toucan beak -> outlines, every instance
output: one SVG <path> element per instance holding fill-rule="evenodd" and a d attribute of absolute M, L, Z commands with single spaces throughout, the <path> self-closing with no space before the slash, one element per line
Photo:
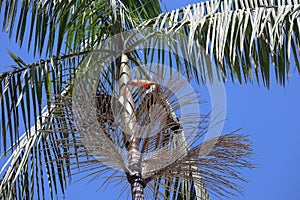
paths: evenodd
<path fill-rule="evenodd" d="M 148 89 L 150 86 L 155 84 L 156 83 L 151 81 L 145 80 L 132 80 L 128 82 L 128 84 L 139 87 L 143 87 L 144 89 Z"/>

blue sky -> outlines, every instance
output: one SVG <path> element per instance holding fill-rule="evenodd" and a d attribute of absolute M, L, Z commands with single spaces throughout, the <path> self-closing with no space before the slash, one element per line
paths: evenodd
<path fill-rule="evenodd" d="M 300 199 L 299 181 L 300 179 L 300 118 L 298 118 L 300 114 L 300 77 L 295 70 L 285 88 L 276 84 L 273 73 L 270 89 L 254 84 L 245 85 L 241 86 L 230 82 L 225 83 L 227 100 L 227 119 L 224 129 L 224 133 L 229 132 L 238 128 L 243 128 L 240 132 L 249 135 L 253 142 L 254 154 L 254 162 L 260 166 L 253 170 L 245 170 L 241 174 L 251 181 L 247 184 L 243 184 L 244 190 L 244 196 L 232 199 L 255 200 L 295 200 Z M 86 180 L 72 185 L 68 189 L 66 199 L 71 200 L 94 199 L 115 199 L 118 195 L 117 189 L 109 189 L 96 191 L 99 185 L 95 183 L 86 184 Z M 26 50 L 19 49 L 13 42 L 9 41 L 7 33 L 0 32 L 0 37 L 0 71 L 6 70 L 3 67 L 14 63 L 7 54 L 8 49 L 22 58 L 28 63 L 32 61 L 32 57 L 26 53 Z M 190 3 L 194 3 L 199 1 L 182 1 L 174 0 L 165 2 L 167 9 L 179 8 Z M 0 23 L 2 23 L 3 18 L 1 13 Z"/>

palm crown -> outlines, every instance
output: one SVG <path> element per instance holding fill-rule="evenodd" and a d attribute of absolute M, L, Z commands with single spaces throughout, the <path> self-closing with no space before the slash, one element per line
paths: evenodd
<path fill-rule="evenodd" d="M 112 78 L 120 81 L 121 59 L 125 56 L 129 58 L 128 68 L 125 72 L 131 74 L 129 64 L 140 66 L 158 61 L 160 65 L 167 64 L 184 72 L 187 78 L 193 77 L 197 84 L 213 81 L 213 68 L 208 61 L 213 60 L 220 80 L 232 79 L 241 83 L 255 80 L 269 87 L 271 67 L 274 67 L 277 82 L 284 85 L 289 76 L 291 59 L 299 72 L 299 37 L 299 3 L 291 1 L 284 2 L 270 1 L 215 1 L 199 3 L 169 12 L 162 13 L 159 2 L 154 1 L 48 1 L 23 1 L 21 5 L 14 1 L 0 2 L 5 15 L 3 26 L 11 35 L 15 32 L 16 41 L 23 46 L 26 41 L 28 48 L 36 54 L 49 57 L 31 64 L 27 64 L 14 54 L 10 54 L 17 64 L 11 71 L 0 74 L 1 108 L 1 127 L 3 156 L 8 156 L 8 160 L 1 170 L 2 179 L 1 184 L 2 198 L 45 196 L 45 187 L 49 187 L 52 199 L 60 191 L 65 192 L 68 178 L 76 171 L 75 166 L 79 166 L 87 171 L 98 168 L 95 173 L 101 174 L 107 172 L 108 168 L 82 145 L 83 138 L 79 136 L 74 124 L 71 95 L 73 91 L 75 77 L 78 76 L 78 67 L 93 49 L 114 35 L 132 29 L 145 33 L 144 38 L 149 39 L 163 35 L 173 34 L 175 41 L 183 34 L 189 39 L 177 46 L 167 45 L 163 39 L 153 45 L 161 48 L 158 53 L 145 48 L 143 58 L 136 48 L 140 44 L 138 40 L 128 44 L 128 52 L 110 65 L 109 72 L 113 75 L 103 74 L 102 82 L 109 86 Z M 134 93 L 130 104 L 142 105 L 138 109 L 147 113 L 152 102 L 159 102 L 167 108 L 166 116 L 174 120 L 169 120 L 157 134 L 159 139 L 151 138 L 139 141 L 125 139 L 121 130 L 114 130 L 108 114 L 101 117 L 104 107 L 98 109 L 98 126 L 102 126 L 104 142 L 111 141 L 121 152 L 106 152 L 117 156 L 125 152 L 130 153 L 135 143 L 144 146 L 144 152 L 160 147 L 166 141 L 171 144 L 181 140 L 186 153 L 178 157 L 175 162 L 142 177 L 153 191 L 154 197 L 162 196 L 189 199 L 200 197 L 199 190 L 205 194 L 201 198 L 209 198 L 204 188 L 223 195 L 231 194 L 230 188 L 240 191 L 236 184 L 225 177 L 241 179 L 234 167 L 253 167 L 246 159 L 251 152 L 248 140 L 242 136 L 233 134 L 225 135 L 219 139 L 213 139 L 199 145 L 193 144 L 195 140 L 186 142 L 184 137 L 176 137 L 181 134 L 180 123 L 176 118 L 176 104 L 168 104 L 168 99 L 173 96 L 166 90 L 144 94 Z M 199 58 L 198 51 L 204 49 L 203 55 L 210 55 L 208 60 L 202 59 L 201 64 L 188 60 L 184 60 L 169 52 L 174 48 L 182 54 Z M 214 142 L 215 147 L 206 157 L 199 155 L 199 148 Z M 130 161 L 126 164 L 119 164 L 127 174 L 129 183 L 134 174 L 130 173 Z M 99 102 L 111 95 L 109 91 L 101 89 L 98 93 Z M 26 132 L 20 135 L 20 124 L 24 125 Z M 138 124 L 146 119 L 135 115 Z M 167 130 L 166 138 L 160 139 Z M 205 132 L 205 126 L 198 129 Z M 114 135 L 118 140 L 109 139 Z M 202 135 L 200 130 L 198 137 Z"/>

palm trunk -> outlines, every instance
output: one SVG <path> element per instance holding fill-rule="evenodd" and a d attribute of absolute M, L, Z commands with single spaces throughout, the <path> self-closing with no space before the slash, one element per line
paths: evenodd
<path fill-rule="evenodd" d="M 138 176 L 130 176 L 128 180 L 130 181 L 131 186 L 132 200 L 144 200 L 144 186 L 145 188 L 144 182 L 142 178 Z"/>
<path fill-rule="evenodd" d="M 126 140 L 129 142 L 128 149 L 128 164 L 129 172 L 126 172 L 128 181 L 131 184 L 132 200 L 144 200 L 144 189 L 145 185 L 143 180 L 141 177 L 141 157 L 139 149 L 139 140 L 137 136 L 136 118 L 134 110 L 135 108 L 134 102 L 131 91 L 128 87 L 127 83 L 130 81 L 131 77 L 130 70 L 128 64 L 128 57 L 124 54 L 121 56 L 120 75 L 119 83 L 120 87 L 120 94 L 122 98 L 123 96 L 122 102 L 125 109 L 122 114 L 122 125 Z"/>

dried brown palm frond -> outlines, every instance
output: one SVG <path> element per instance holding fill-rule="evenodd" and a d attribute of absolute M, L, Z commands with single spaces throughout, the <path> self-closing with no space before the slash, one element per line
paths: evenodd
<path fill-rule="evenodd" d="M 150 190 L 154 188 L 156 184 L 163 188 L 167 187 L 174 188 L 158 181 L 163 180 L 166 182 L 175 183 L 175 179 L 192 181 L 199 186 L 204 185 L 211 192 L 226 197 L 229 195 L 235 195 L 234 191 L 242 192 L 237 181 L 245 181 L 240 175 L 238 170 L 242 168 L 254 168 L 249 159 L 252 152 L 250 140 L 244 136 L 232 133 L 216 138 L 210 140 L 196 146 L 188 151 L 187 155 L 183 156 L 169 165 L 152 173 L 147 179 L 148 183 L 146 187 Z M 80 161 L 75 161 L 75 155 L 71 164 L 71 169 L 74 170 L 73 175 L 83 176 L 77 180 L 87 179 L 93 181 L 101 177 L 108 180 L 104 183 L 115 182 L 123 182 L 120 180 L 126 180 L 126 176 L 124 172 L 105 165 L 93 156 L 88 153 L 84 146 L 81 146 Z M 207 153 L 205 148 L 209 148 L 213 143 L 214 147 Z M 72 146 L 72 144 L 62 143 L 59 145 L 68 145 Z M 181 192 L 177 191 L 178 195 L 185 195 Z M 53 145 L 58 145 L 57 141 L 54 141 Z M 78 138 L 77 144 L 80 144 L 80 138 Z M 164 194 L 157 193 L 160 196 L 164 197 Z M 197 174 L 200 176 L 192 176 L 192 174 Z"/>
<path fill-rule="evenodd" d="M 228 197 L 228 195 L 235 195 L 234 191 L 241 192 L 241 189 L 237 181 L 246 181 L 239 173 L 239 169 L 246 168 L 253 168 L 254 166 L 250 161 L 250 157 L 252 153 L 251 144 L 248 138 L 242 135 L 232 133 L 221 136 L 218 138 L 214 138 L 196 146 L 189 150 L 187 154 L 168 166 L 160 170 L 157 170 L 152 176 L 153 182 L 149 184 L 155 184 L 158 178 L 162 177 L 167 180 L 171 181 L 175 177 L 185 180 L 194 181 L 195 184 L 204 184 L 209 191 L 221 196 Z M 199 175 L 197 176 L 192 176 L 192 173 Z M 213 143 L 213 149 L 210 148 Z M 208 152 L 206 148 L 210 149 Z"/>
<path fill-rule="evenodd" d="M 180 109 L 184 109 L 184 105 L 197 105 L 199 100 L 192 98 L 189 93 L 182 97 L 174 96 L 174 92 L 181 89 L 182 84 L 175 84 L 172 90 L 155 82 L 150 90 L 143 91 L 131 88 L 137 108 L 135 125 L 139 133 L 139 149 L 141 153 L 141 175 L 150 190 L 154 190 L 156 196 L 165 196 L 159 190 L 155 190 L 158 186 L 177 195 L 187 195 L 182 191 L 178 191 L 178 184 L 184 184 L 177 180 L 185 181 L 185 185 L 190 182 L 189 188 L 194 184 L 202 188 L 207 187 L 211 192 L 222 196 L 233 195 L 241 189 L 236 181 L 245 181 L 238 172 L 239 168 L 253 168 L 249 158 L 252 152 L 250 141 L 244 136 L 236 134 L 228 134 L 205 141 L 204 137 L 208 129 L 209 123 L 209 115 L 192 115 L 198 113 L 180 113 Z M 73 145 L 77 145 L 76 150 L 67 152 L 69 156 L 74 155 L 69 164 L 71 169 L 75 170 L 77 175 L 84 175 L 79 180 L 87 178 L 91 180 L 107 176 L 105 183 L 122 181 L 126 179 L 126 173 L 130 170 L 128 158 L 128 147 L 132 141 L 126 137 L 123 128 L 119 125 L 112 106 L 116 105 L 114 97 L 108 94 L 107 90 L 101 89 L 92 100 L 96 109 L 94 113 L 96 121 L 86 128 L 95 132 L 89 132 L 89 138 L 82 143 L 83 136 L 78 135 L 73 141 L 52 140 L 48 148 L 53 149 L 59 147 L 72 149 Z M 58 109 L 56 113 L 64 118 L 66 114 L 74 120 L 74 116 Z M 52 123 L 53 126 L 60 127 L 59 131 L 64 130 L 60 123 Z M 162 184 L 162 180 L 169 184 Z M 195 195 L 190 190 L 190 195 Z M 52 163 L 58 161 L 53 159 Z M 181 99 L 180 106 L 178 99 Z"/>
<path fill-rule="evenodd" d="M 176 178 L 183 180 L 193 181 L 195 184 L 204 185 L 211 192 L 226 197 L 229 195 L 234 195 L 235 190 L 239 192 L 242 191 L 237 181 L 245 181 L 240 175 L 238 170 L 242 168 L 250 168 L 254 167 L 249 160 L 252 152 L 251 143 L 247 137 L 235 133 L 231 133 L 218 138 L 214 138 L 203 143 L 197 145 L 187 151 L 187 154 L 182 156 L 172 163 L 151 173 L 150 177 L 145 174 L 145 177 L 148 182 L 147 186 L 150 190 L 154 188 L 157 183 L 161 187 L 167 187 L 174 188 L 161 182 L 160 180 L 164 180 L 165 182 L 174 183 Z M 107 182 L 121 180 L 125 180 L 126 176 L 123 170 L 119 171 L 108 166 L 106 166 L 87 151 L 85 147 L 82 144 L 80 156 L 85 161 L 75 161 L 71 162 L 72 169 L 77 170 L 78 165 L 81 169 L 72 175 L 83 174 L 85 176 L 79 179 L 79 180 L 87 178 L 93 180 L 97 178 L 106 176 Z M 72 146 L 72 144 L 62 143 L 59 145 L 68 145 Z M 53 145 L 58 145 L 58 141 L 54 141 Z M 184 195 L 179 190 L 177 195 Z M 158 192 L 158 195 L 163 197 L 165 195 Z M 80 139 L 78 136 L 77 144 L 80 144 Z M 212 145 L 214 147 L 207 152 L 207 148 L 211 148 Z M 200 176 L 192 176 L 193 173 Z M 195 140 L 200 140 L 198 136 Z M 110 175 L 105 174 L 110 173 Z"/>

